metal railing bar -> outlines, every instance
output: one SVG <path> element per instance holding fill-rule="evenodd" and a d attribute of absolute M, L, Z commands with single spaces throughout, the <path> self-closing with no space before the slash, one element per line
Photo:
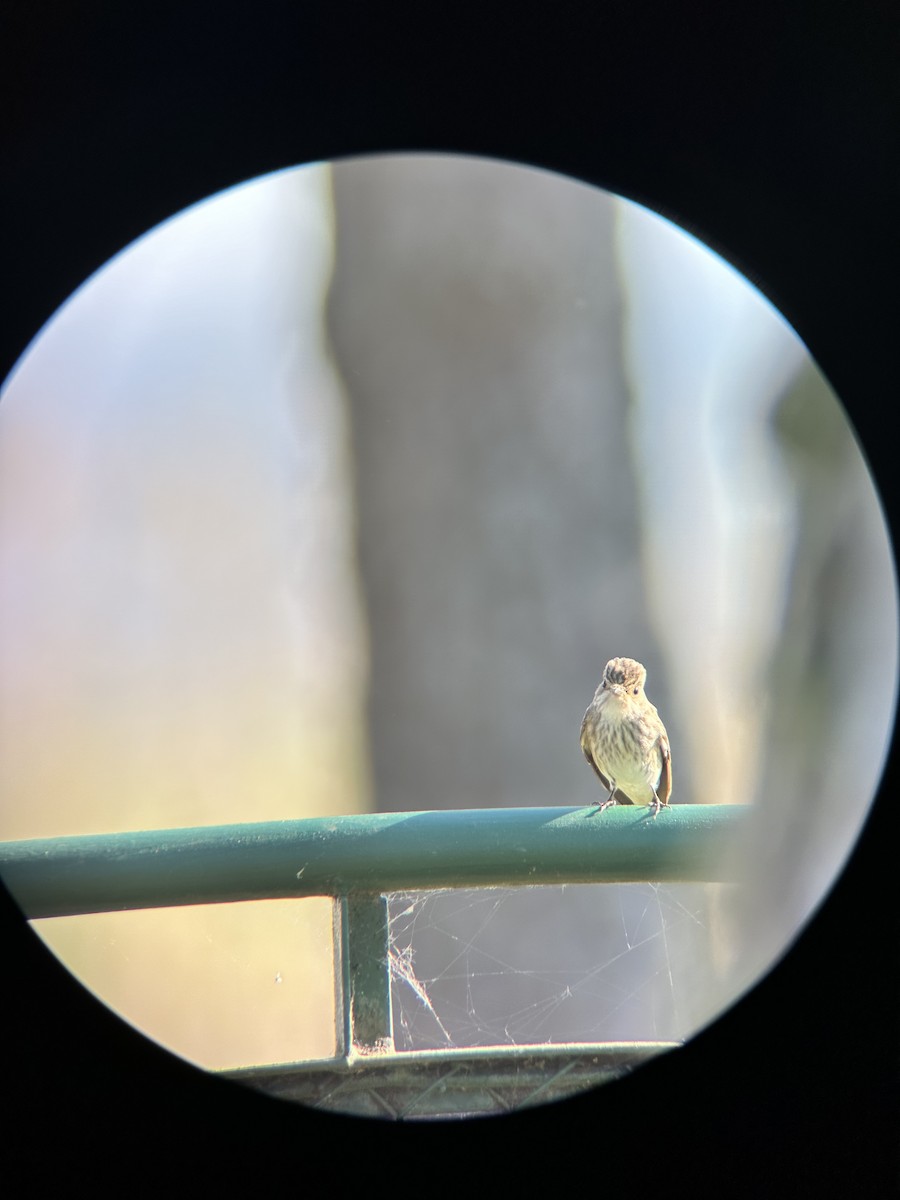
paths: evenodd
<path fill-rule="evenodd" d="M 648 1041 L 616 1043 L 560 1043 L 544 1045 L 465 1047 L 444 1050 L 355 1055 L 300 1063 L 241 1068 L 220 1072 L 224 1077 L 252 1086 L 270 1095 L 328 1110 L 359 1115 L 413 1118 L 507 1111 L 573 1095 L 577 1092 L 622 1077 L 659 1054 L 679 1047 L 681 1043 Z"/>
<path fill-rule="evenodd" d="M 0 875 L 28 919 L 106 911 L 281 898 L 462 888 L 647 881 L 721 881 L 736 878 L 735 846 L 751 815 L 749 809 L 726 806 L 679 805 L 666 808 L 654 819 L 649 808 L 618 807 L 599 813 L 589 808 L 482 809 L 371 814 L 223 826 L 28 840 L 0 844 Z"/>

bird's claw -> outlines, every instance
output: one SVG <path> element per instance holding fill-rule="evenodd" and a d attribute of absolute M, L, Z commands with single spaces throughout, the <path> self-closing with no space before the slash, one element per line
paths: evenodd
<path fill-rule="evenodd" d="M 650 806 L 653 810 L 652 819 L 656 819 L 663 805 L 658 796 L 654 794 L 654 799 L 651 801 Z"/>

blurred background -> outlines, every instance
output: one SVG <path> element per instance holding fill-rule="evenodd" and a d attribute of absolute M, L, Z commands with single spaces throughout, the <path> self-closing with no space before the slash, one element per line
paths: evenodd
<path fill-rule="evenodd" d="M 4 840 L 387 810 L 589 804 L 602 797 L 578 746 L 579 722 L 610 656 L 639 658 L 673 744 L 674 802 L 753 804 L 737 887 L 633 885 L 396 897 L 395 945 L 415 974 L 394 984 L 400 1047 L 686 1037 L 738 996 L 787 946 L 847 856 L 878 782 L 895 708 L 897 603 L 889 541 L 872 480 L 840 405 L 791 329 L 742 277 L 690 237 L 633 204 L 548 173 L 486 160 L 416 155 L 355 160 L 282 172 L 218 195 L 148 234 L 86 283 L 38 336 L 5 386 L 0 407 L 0 837 Z M 39 933 L 82 981 L 137 1027 L 200 1066 L 225 1067 L 329 1055 L 334 1050 L 330 902 L 306 899 L 37 921 Z"/>

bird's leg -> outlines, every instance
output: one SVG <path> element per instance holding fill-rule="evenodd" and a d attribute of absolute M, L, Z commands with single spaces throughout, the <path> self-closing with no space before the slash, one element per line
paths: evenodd
<path fill-rule="evenodd" d="M 654 798 L 650 805 L 653 809 L 653 819 L 656 819 L 663 805 L 655 789 L 653 793 Z"/>
<path fill-rule="evenodd" d="M 609 792 L 609 796 L 606 800 L 595 805 L 596 811 L 601 812 L 612 806 L 614 806 L 618 803 L 615 798 L 616 786 L 616 781 L 613 779 L 608 782 Z"/>

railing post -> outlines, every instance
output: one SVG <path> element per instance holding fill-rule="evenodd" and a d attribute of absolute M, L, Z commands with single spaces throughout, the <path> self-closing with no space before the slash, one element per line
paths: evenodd
<path fill-rule="evenodd" d="M 333 932 L 335 967 L 335 1021 L 339 1055 L 393 1051 L 393 1042 L 390 979 L 388 904 L 385 896 L 369 893 L 357 893 L 349 896 L 336 896 L 333 902 Z"/>

